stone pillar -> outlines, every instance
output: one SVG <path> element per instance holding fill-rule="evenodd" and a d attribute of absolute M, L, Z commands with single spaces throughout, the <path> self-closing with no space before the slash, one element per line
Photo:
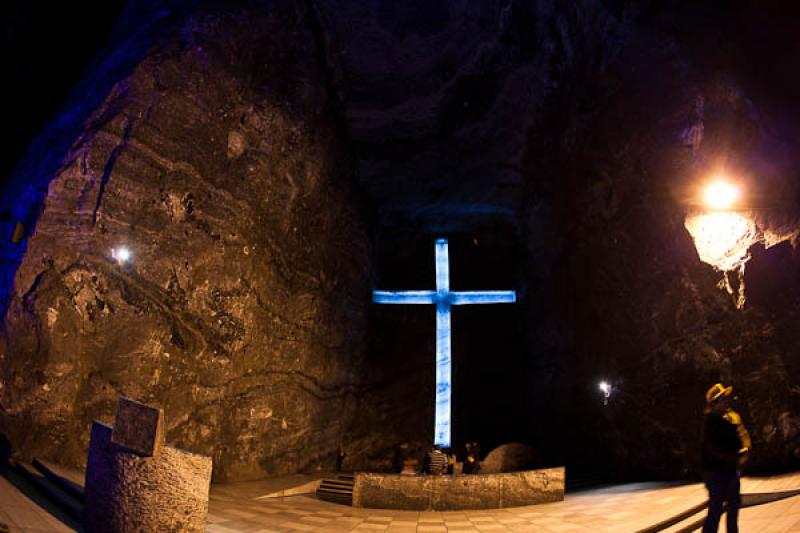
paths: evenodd
<path fill-rule="evenodd" d="M 88 533 L 159 531 L 205 532 L 212 465 L 211 458 L 187 452 L 163 445 L 163 411 L 121 397 L 114 428 L 95 421 L 92 426 L 85 484 L 85 526 Z"/>

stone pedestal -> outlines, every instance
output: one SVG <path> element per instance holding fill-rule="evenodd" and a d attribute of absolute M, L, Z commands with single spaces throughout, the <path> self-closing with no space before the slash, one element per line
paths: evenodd
<path fill-rule="evenodd" d="M 357 473 L 354 478 L 353 507 L 416 510 L 434 510 L 438 511 L 501 508 L 536 504 L 564 500 L 565 471 L 563 467 L 507 473 L 448 476 L 409 476 L 394 474 Z"/>
<path fill-rule="evenodd" d="M 212 465 L 211 458 L 190 453 L 163 445 L 154 456 L 143 456 L 112 441 L 112 428 L 95 421 L 92 428 L 85 484 L 85 526 L 88 533 L 160 531 L 205 532 Z"/>

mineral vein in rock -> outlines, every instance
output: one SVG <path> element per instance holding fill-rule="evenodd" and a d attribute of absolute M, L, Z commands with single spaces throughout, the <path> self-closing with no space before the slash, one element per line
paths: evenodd
<path fill-rule="evenodd" d="M 435 241 L 436 291 L 373 291 L 373 302 L 383 304 L 434 304 L 437 309 L 436 319 L 437 325 L 436 336 L 436 398 L 434 442 L 444 447 L 450 447 L 451 443 L 451 305 L 510 303 L 516 302 L 516 294 L 514 290 L 502 291 L 449 291 L 449 256 L 447 239 L 441 238 Z"/>

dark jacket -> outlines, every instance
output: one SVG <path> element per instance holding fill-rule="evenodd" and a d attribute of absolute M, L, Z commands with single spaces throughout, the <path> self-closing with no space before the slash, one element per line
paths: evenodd
<path fill-rule="evenodd" d="M 732 409 L 722 414 L 706 413 L 703 439 L 702 456 L 702 467 L 704 471 L 733 471 L 742 467 L 747 459 L 751 446 L 750 437 L 741 421 L 741 417 Z"/>

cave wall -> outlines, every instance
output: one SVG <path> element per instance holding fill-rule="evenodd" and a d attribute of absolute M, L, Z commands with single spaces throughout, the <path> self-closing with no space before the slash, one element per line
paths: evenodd
<path fill-rule="evenodd" d="M 164 405 L 172 444 L 214 456 L 216 479 L 237 479 L 330 466 L 341 442 L 347 468 L 388 469 L 397 443 L 427 446 L 432 420 L 433 313 L 368 304 L 371 288 L 422 289 L 433 284 L 431 243 L 447 235 L 473 264 L 459 264 L 467 284 L 513 283 L 521 297 L 513 312 L 497 319 L 514 324 L 518 338 L 495 347 L 480 334 L 496 319 L 467 315 L 455 337 L 472 363 L 494 365 L 469 398 L 468 416 L 502 422 L 491 431 L 535 446 L 540 462 L 609 478 L 678 477 L 696 475 L 704 390 L 719 379 L 733 384 L 754 439 L 753 472 L 779 471 L 800 466 L 798 327 L 800 262 L 793 242 L 754 248 L 744 276 L 748 301 L 741 311 L 718 285 L 722 274 L 700 261 L 684 223 L 695 184 L 721 165 L 734 169 L 758 204 L 761 225 L 785 233 L 797 230 L 796 113 L 774 99 L 733 58 L 725 17 L 706 34 L 706 8 L 622 1 L 380 2 L 317 1 L 193 5 L 177 1 L 130 19 L 137 39 L 118 41 L 83 87 L 88 95 L 107 82 L 101 98 L 80 101 L 90 114 L 61 113 L 56 132 L 33 145 L 28 165 L 3 201 L 34 230 L 24 247 L 0 246 L 5 277 L 0 289 L 10 291 L 0 354 L 2 430 L 23 453 L 80 464 L 91 418 L 109 419 L 117 393 Z M 515 251 L 494 270 L 483 270 L 478 242 L 489 242 L 487 253 Z M 123 266 L 110 258 L 112 247 L 129 245 L 134 259 Z M 504 405 L 503 368 L 519 387 Z M 603 378 L 615 389 L 606 406 L 596 385 Z"/>
<path fill-rule="evenodd" d="M 781 109 L 751 100 L 735 77 L 723 70 L 703 69 L 703 53 L 689 54 L 673 36 L 631 23 L 612 22 L 620 38 L 614 58 L 592 53 L 609 42 L 578 19 L 572 30 L 585 39 L 575 42 L 574 61 L 564 62 L 560 86 L 548 96 L 550 103 L 530 138 L 525 167 L 529 170 L 526 230 L 530 284 L 542 288 L 541 301 L 528 300 L 529 342 L 542 362 L 541 372 L 532 379 L 541 393 L 537 401 L 543 446 L 578 470 L 612 478 L 684 478 L 698 474 L 705 389 L 719 380 L 733 385 L 739 399 L 734 407 L 742 413 L 754 440 L 750 472 L 775 472 L 800 466 L 800 429 L 797 362 L 798 347 L 794 334 L 800 302 L 796 281 L 800 266 L 793 239 L 770 249 L 754 248 L 744 276 L 748 302 L 738 311 L 734 297 L 718 286 L 723 274 L 701 261 L 684 224 L 686 214 L 697 208 L 697 186 L 722 168 L 745 187 L 746 201 L 756 211 L 744 211 L 776 234 L 792 235 L 798 226 L 798 178 L 791 131 L 781 127 Z M 614 391 L 605 406 L 597 383 L 607 379 Z"/>
<path fill-rule="evenodd" d="M 357 157 L 357 177 L 378 212 L 377 243 L 398 228 L 432 239 L 438 235 L 477 236 L 487 228 L 516 227 L 520 258 L 516 277 L 526 357 L 509 366 L 506 373 L 527 376 L 521 416 L 505 421 L 537 448 L 542 464 L 567 464 L 571 471 L 610 478 L 681 478 L 697 474 L 704 391 L 718 379 L 733 383 L 756 444 L 751 470 L 764 472 L 796 467 L 800 461 L 796 345 L 792 337 L 800 295 L 793 279 L 799 265 L 792 243 L 754 253 L 745 276 L 753 298 L 743 311 L 737 310 L 730 296 L 716 286 L 723 275 L 701 262 L 683 223 L 699 182 L 722 166 L 743 180 L 763 226 L 788 233 L 797 228 L 797 173 L 788 116 L 774 102 L 751 99 L 732 67 L 725 32 L 699 37 L 708 24 L 730 24 L 712 8 L 618 2 L 447 2 L 431 6 L 423 2 L 357 4 L 327 0 L 318 3 L 331 45 L 339 57 L 339 78 Z M 361 398 L 361 428 L 353 428 L 352 456 L 384 447 L 384 463 L 396 443 L 425 438 L 420 423 L 430 424 L 430 406 L 415 399 L 431 388 L 423 373 L 432 348 L 421 341 L 431 335 L 430 324 L 410 310 L 393 312 L 411 339 L 409 351 L 369 345 L 364 379 L 383 384 Z M 485 404 L 505 394 L 504 384 L 487 381 L 472 394 Z M 597 383 L 607 379 L 616 391 L 605 406 Z M 375 310 L 372 326 L 385 331 L 389 311 Z M 487 365 L 499 355 L 487 349 Z M 387 269 L 378 262 L 377 280 Z M 423 259 L 408 264 L 425 269 Z"/>
<path fill-rule="evenodd" d="M 326 78 L 325 57 L 303 4 L 267 1 L 257 6 L 197 9 L 172 21 L 124 74 L 86 120 L 56 172 L 43 177 L 45 192 L 33 229 L 20 253 L 3 327 L 0 373 L 1 431 L 8 435 L 19 454 L 82 465 L 92 418 L 111 422 L 118 394 L 164 407 L 169 444 L 213 456 L 215 480 L 241 479 L 333 466 L 363 343 L 370 263 L 364 221 L 352 180 L 352 159 Z M 114 261 L 113 250 L 127 246 L 133 255 L 127 263 Z"/>
<path fill-rule="evenodd" d="M 437 236 L 451 240 L 451 274 L 455 290 L 516 288 L 522 299 L 528 297 L 528 278 L 515 252 L 523 243 L 520 215 L 526 187 L 523 167 L 528 135 L 551 84 L 550 65 L 559 58 L 551 40 L 558 2 L 356 2 L 321 0 L 316 3 L 332 55 L 337 58 L 337 78 L 356 156 L 356 177 L 375 213 L 375 280 L 383 289 L 422 289 L 434 287 L 432 247 Z M 361 417 L 348 427 L 346 468 L 385 468 L 392 460 L 394 447 L 406 441 L 420 451 L 430 444 L 433 417 L 434 323 L 432 310 L 416 306 L 373 306 L 370 313 L 367 353 L 360 380 L 364 387 L 356 405 Z M 523 347 L 521 332 L 528 328 L 519 306 L 478 306 L 453 310 L 454 421 L 453 436 L 457 448 L 475 438 L 487 446 L 506 440 L 532 439 L 530 387 L 535 347 Z M 494 340 L 494 328 L 513 338 Z M 519 386 L 511 393 L 505 388 L 511 383 Z"/>

